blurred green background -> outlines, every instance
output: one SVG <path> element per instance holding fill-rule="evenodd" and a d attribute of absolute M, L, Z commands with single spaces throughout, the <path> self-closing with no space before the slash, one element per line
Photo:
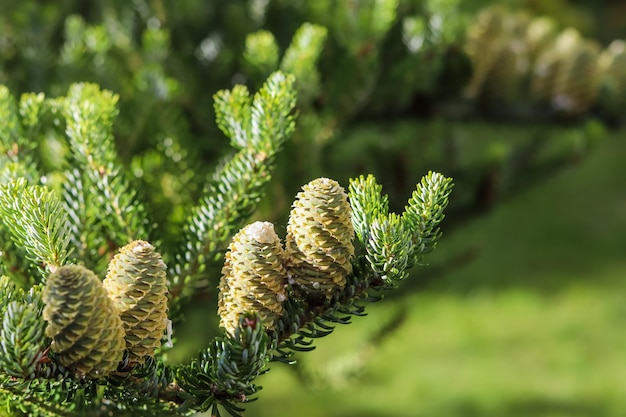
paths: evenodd
<path fill-rule="evenodd" d="M 612 135 L 587 161 L 506 202 L 489 214 L 445 234 L 428 265 L 412 278 L 428 282 L 418 291 L 393 296 L 369 309 L 370 315 L 320 341 L 316 351 L 299 357 L 298 373 L 277 367 L 259 381 L 266 387 L 258 402 L 251 406 L 249 415 L 347 416 L 464 416 L 551 417 L 582 416 L 623 416 L 626 369 L 626 337 L 623 331 L 626 320 L 624 300 L 626 263 L 622 250 L 626 242 L 626 199 L 623 155 L 626 151 L 625 134 Z M 383 340 L 377 340 L 377 333 L 393 326 Z"/>
<path fill-rule="evenodd" d="M 316 351 L 298 355 L 294 367 L 277 364 L 258 381 L 264 386 L 257 402 L 250 404 L 247 416 L 279 415 L 344 417 L 621 416 L 626 405 L 625 261 L 621 251 L 626 241 L 626 180 L 623 157 L 626 151 L 626 53 L 619 39 L 626 39 L 625 1 L 561 0 L 419 0 L 341 1 L 233 0 L 229 2 L 192 0 L 23 1 L 3 0 L 0 6 L 0 81 L 17 94 L 29 91 L 64 94 L 71 82 L 94 81 L 120 95 L 120 115 L 114 128 L 121 157 L 152 204 L 154 221 L 169 225 L 161 232 L 164 243 L 177 234 L 185 208 L 195 201 L 212 168 L 230 149 L 213 121 L 212 94 L 240 82 L 255 90 L 273 69 L 303 23 L 310 22 L 328 30 L 318 58 L 313 52 L 299 72 L 309 83 L 300 85 L 298 130 L 281 156 L 266 201 L 255 215 L 284 227 L 289 205 L 300 186 L 318 175 L 330 176 L 347 186 L 348 178 L 372 171 L 389 195 L 392 209 L 401 210 L 421 175 L 431 169 L 453 176 L 456 184 L 438 248 L 399 290 L 367 308 L 370 314 L 318 341 Z M 201 293 L 185 310 L 186 321 L 175 329 L 178 345 L 166 355 L 171 363 L 186 361 L 218 333 L 214 290 Z M 263 30 L 273 33 L 276 48 L 250 46 L 250 36 Z M 531 27 L 544 28 L 546 35 L 532 37 Z"/>

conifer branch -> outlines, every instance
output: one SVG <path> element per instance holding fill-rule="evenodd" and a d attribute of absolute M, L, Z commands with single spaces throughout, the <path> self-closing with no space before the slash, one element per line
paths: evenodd
<path fill-rule="evenodd" d="M 280 63 L 280 69 L 295 76 L 297 88 L 299 92 L 299 101 L 302 102 L 311 99 L 314 94 L 319 91 L 320 75 L 316 67 L 316 64 L 320 56 L 326 40 L 328 31 L 325 27 L 308 23 L 304 23 L 296 32 Z"/>
<path fill-rule="evenodd" d="M 30 183 L 38 182 L 39 174 L 34 151 L 37 147 L 38 143 L 35 133 L 41 126 L 37 123 L 43 102 L 43 94 L 24 94 L 18 104 L 5 86 L 0 86 L 0 138 L 0 185 L 4 185 L 16 179 L 23 179 Z M 32 281 L 29 271 L 31 266 L 26 261 L 24 250 L 13 242 L 9 232 L 6 228 L 0 226 L 0 269 L 26 285 Z"/>
<path fill-rule="evenodd" d="M 350 204 L 352 208 L 352 213 L 353 225 L 359 241 L 366 242 L 369 238 L 371 225 L 371 221 L 387 214 L 388 212 L 388 196 L 382 194 L 382 186 L 377 183 L 375 177 L 371 174 L 366 177 L 361 176 L 351 180 L 349 186 Z"/>
<path fill-rule="evenodd" d="M 145 209 L 138 201 L 136 193 L 130 186 L 118 161 L 112 133 L 112 125 L 117 112 L 116 105 L 118 97 L 107 90 L 100 90 L 98 86 L 93 84 L 75 84 L 70 87 L 67 97 L 64 101 L 63 110 L 66 121 L 66 132 L 73 155 L 84 176 L 84 188 L 76 191 L 86 193 L 84 200 L 92 202 L 96 207 L 89 207 L 86 213 L 94 219 L 94 223 L 101 223 L 111 239 L 118 247 L 137 238 L 144 238 L 147 234 Z M 90 194 L 94 199 L 87 198 Z"/>
<path fill-rule="evenodd" d="M 223 272 L 224 276 L 220 286 L 220 315 L 228 336 L 220 342 L 224 350 L 237 349 L 238 340 L 229 334 L 241 335 L 251 312 L 269 317 L 266 329 L 272 341 L 270 356 L 272 360 L 289 363 L 294 352 L 305 352 L 314 349 L 313 339 L 328 336 L 338 324 L 348 324 L 352 315 L 365 316 L 364 301 L 377 301 L 381 299 L 375 292 L 395 287 L 395 282 L 407 277 L 407 268 L 414 253 L 413 243 L 420 231 L 400 214 L 388 213 L 387 197 L 381 194 L 381 188 L 371 176 L 352 180 L 350 188 L 350 206 L 341 203 L 347 197 L 338 183 L 326 178 L 311 181 L 297 197 L 290 215 L 285 254 L 273 249 L 277 241 L 272 225 L 266 226 L 260 222 L 247 226 L 233 239 Z M 206 350 L 195 365 L 197 374 L 206 375 L 206 380 L 193 379 L 194 372 L 187 368 L 180 375 L 186 379 L 182 386 L 185 391 L 194 390 L 195 396 L 190 393 L 182 394 L 189 401 L 204 401 L 203 409 L 218 412 L 216 391 L 222 393 L 217 387 L 225 381 L 234 380 L 240 390 L 224 394 L 228 401 L 221 403 L 232 416 L 239 416 L 243 409 L 237 405 L 237 394 L 247 399 L 246 391 L 263 366 L 250 373 L 233 362 L 226 364 L 221 378 L 213 355 Z M 446 207 L 452 180 L 430 172 L 416 192 L 420 196 L 409 200 L 409 207 L 419 207 L 420 221 L 432 219 L 435 224 L 443 218 L 438 207 Z M 281 266 L 271 266 L 286 254 L 288 283 L 287 298 L 267 289 L 281 283 Z M 360 247 L 356 257 L 352 257 L 352 239 L 343 234 L 354 234 L 353 225 L 359 238 Z M 351 261 L 350 269 L 344 266 L 331 274 L 331 280 L 325 280 L 324 272 L 333 271 L 346 260 Z M 433 245 L 440 234 L 430 234 L 428 243 Z M 248 232 L 249 228 L 267 231 L 264 235 Z M 239 316 L 239 327 L 231 325 L 233 316 Z M 424 204 L 432 194 L 436 204 Z M 347 277 L 338 278 L 339 270 L 348 272 Z M 279 315 L 279 319 L 267 313 L 268 308 Z M 433 227 L 424 227 L 428 234 Z M 319 285 L 308 288 L 311 282 Z M 242 311 L 243 306 L 248 308 L 248 313 Z"/>
<path fill-rule="evenodd" d="M 254 401 L 250 396 L 256 393 L 261 388 L 252 382 L 263 373 L 270 358 L 269 352 L 270 342 L 261 320 L 258 316 L 248 314 L 241 317 L 239 326 L 233 335 L 228 334 L 222 339 L 217 339 L 211 347 L 201 352 L 198 359 L 194 360 L 191 364 L 180 368 L 178 374 L 180 387 L 185 391 L 181 395 L 184 400 L 183 409 L 191 409 L 203 412 L 210 410 L 213 416 L 220 416 L 220 407 L 226 410 L 230 416 L 239 417 L 244 409 L 236 404 Z"/>
<path fill-rule="evenodd" d="M 26 180 L 18 179 L 7 184 L 0 186 L 0 213 L 2 221 L 2 227 L 8 231 L 16 245 L 24 250 L 28 259 L 34 262 L 44 276 L 49 272 L 63 265 L 69 254 L 69 243 L 70 233 L 67 215 L 63 210 L 61 202 L 53 192 L 44 187 L 36 186 L 28 186 Z"/>
<path fill-rule="evenodd" d="M 32 152 L 37 146 L 37 142 L 34 138 L 26 136 L 23 123 L 32 128 L 33 118 L 37 117 L 38 112 L 43 95 L 25 95 L 24 99 L 18 104 L 14 98 L 10 93 L 7 87 L 0 85 L 0 120 L 3 120 L 0 124 L 0 167 L 4 168 L 8 164 L 12 163 L 14 172 L 19 172 L 25 174 L 24 176 L 28 178 L 36 177 L 37 170 L 34 158 Z M 25 116 L 25 121 L 20 116 L 20 112 Z M 14 165 L 18 164 L 19 168 Z M 10 178 L 17 178 L 13 176 Z"/>
<path fill-rule="evenodd" d="M 245 49 L 243 53 L 244 63 L 248 71 L 252 75 L 254 79 L 265 79 L 270 73 L 278 68 L 279 52 L 279 48 L 276 39 L 272 33 L 266 30 L 262 30 L 257 32 L 249 34 L 246 38 L 245 43 Z"/>
<path fill-rule="evenodd" d="M 13 300 L 7 305 L 2 318 L 2 327 L 0 331 L 0 368 L 7 374 L 13 377 L 25 378 L 34 377 L 38 363 L 44 355 L 40 345 L 44 339 L 44 323 L 41 317 L 41 306 L 24 304 Z"/>
<path fill-rule="evenodd" d="M 230 139 L 231 146 L 237 149 L 243 149 L 249 146 L 250 114 L 251 99 L 248 89 L 242 85 L 235 85 L 232 90 L 222 90 L 215 94 L 214 99 L 214 106 L 218 126 L 223 133 Z"/>
<path fill-rule="evenodd" d="M 86 261 L 90 259 L 90 248 L 101 246 L 104 242 L 104 238 L 95 225 L 95 217 L 88 214 L 85 191 L 81 172 L 76 168 L 65 171 L 66 180 L 63 184 L 62 191 L 64 207 L 69 219 L 69 223 L 71 231 L 70 239 L 73 246 L 78 252 L 78 258 Z"/>
<path fill-rule="evenodd" d="M 108 263 L 109 271 L 104 285 L 93 272 L 80 265 L 66 266 L 70 240 L 78 245 L 81 262 L 95 262 L 102 243 L 109 252 L 145 229 L 144 208 L 136 205 L 136 195 L 121 174 L 111 134 L 116 97 L 92 84 L 73 85 L 67 97 L 59 99 L 67 127 L 66 131 L 73 154 L 64 189 L 65 207 L 52 191 L 21 178 L 0 185 L 0 213 L 5 231 L 47 279 L 42 298 L 40 285 L 25 293 L 8 277 L 0 277 L 0 405 L 26 398 L 20 404 L 22 413 L 65 416 L 92 415 L 178 415 L 208 411 L 217 416 L 240 416 L 259 389 L 255 379 L 268 370 L 269 360 L 290 362 L 292 353 L 314 349 L 313 339 L 330 335 L 337 324 L 349 324 L 352 315 L 365 315 L 365 302 L 379 300 L 378 292 L 407 277 L 407 268 L 434 248 L 452 184 L 451 180 L 433 172 L 423 178 L 402 214 L 389 213 L 388 199 L 373 176 L 352 180 L 349 197 L 336 181 L 321 177 L 304 186 L 292 208 L 284 248 L 271 223 L 257 222 L 235 238 L 226 259 L 219 314 L 227 331 L 189 364 L 171 368 L 153 355 L 167 321 L 165 265 L 147 242 L 132 242 Z M 238 151 L 217 168 L 211 181 L 206 184 L 200 202 L 191 211 L 184 232 L 181 252 L 173 256 L 170 314 L 194 290 L 209 283 L 209 264 L 218 260 L 227 241 L 253 213 L 269 180 L 277 153 L 294 129 L 295 78 L 277 71 L 251 100 L 244 86 L 215 95 L 218 125 Z M 32 98 L 31 109 L 36 115 L 37 99 Z M 38 124 L 25 118 L 25 126 Z"/>
<path fill-rule="evenodd" d="M 398 214 L 391 213 L 386 216 L 382 215 L 372 220 L 369 232 L 369 236 L 366 247 L 366 258 L 373 272 L 383 280 L 388 283 L 401 280 L 405 278 L 407 273 L 406 270 L 414 251 L 412 238 L 413 232 L 406 224 Z"/>
<path fill-rule="evenodd" d="M 213 174 L 213 180 L 206 184 L 201 202 L 195 207 L 185 228 L 183 247 L 185 252 L 176 257 L 173 269 L 174 275 L 170 288 L 171 299 L 175 300 L 183 294 L 188 296 L 196 285 L 207 285 L 206 265 L 215 259 L 218 252 L 229 238 L 253 212 L 264 193 L 263 188 L 270 181 L 275 156 L 295 128 L 293 112 L 296 96 L 293 77 L 277 72 L 270 76 L 267 82 L 255 96 L 249 108 L 245 87 L 235 88 L 233 92 L 221 92 L 216 95 L 216 110 L 220 126 L 226 135 L 231 135 L 231 141 L 240 150 Z M 238 111 L 234 110 L 234 103 L 244 104 Z"/>
<path fill-rule="evenodd" d="M 423 177 L 410 198 L 402 216 L 405 223 L 412 229 L 413 241 L 414 245 L 412 254 L 409 260 L 409 267 L 419 263 L 423 255 L 430 253 L 435 247 L 438 239 L 441 235 L 439 225 L 445 217 L 444 211 L 448 204 L 448 198 L 451 192 L 453 185 L 452 180 L 438 173 L 430 172 Z"/>

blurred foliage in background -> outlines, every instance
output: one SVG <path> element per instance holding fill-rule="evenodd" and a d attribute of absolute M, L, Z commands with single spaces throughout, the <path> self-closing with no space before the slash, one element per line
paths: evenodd
<path fill-rule="evenodd" d="M 69 0 L 61 2 L 5 1 L 0 6 L 0 81 L 13 92 L 40 91 L 59 96 L 75 81 L 92 81 L 121 95 L 120 112 L 115 133 L 124 160 L 144 182 L 149 194 L 163 208 L 154 217 L 181 216 L 175 207 L 196 196 L 211 165 L 229 149 L 213 122 L 212 93 L 242 82 L 254 89 L 276 68 L 295 73 L 300 91 L 298 130 L 282 161 L 282 180 L 274 183 L 274 196 L 287 202 L 301 184 L 316 176 L 332 174 L 343 180 L 364 170 L 364 160 L 370 170 L 389 171 L 389 160 L 395 169 L 385 182 L 393 183 L 398 193 L 391 196 L 392 204 L 403 202 L 414 180 L 429 169 L 447 168 L 467 193 L 474 193 L 474 204 L 488 207 L 499 195 L 501 166 L 515 160 L 518 167 L 531 162 L 544 143 L 542 128 L 532 128 L 513 145 L 500 131 L 486 132 L 473 123 L 450 127 L 447 121 L 486 118 L 491 122 L 522 122 L 534 125 L 547 122 L 583 124 L 594 115 L 607 122 L 619 123 L 624 96 L 624 46 L 619 43 L 607 48 L 623 31 L 623 22 L 601 17 L 619 15 L 621 2 L 594 3 L 555 1 L 506 1 L 480 12 L 487 2 L 450 0 L 320 1 L 315 2 L 254 0 L 221 2 L 179 1 L 103 1 L 91 5 Z M 586 133 L 557 134 L 554 141 L 574 158 L 591 139 Z M 422 158 L 425 152 L 405 153 L 401 149 L 419 147 L 425 139 L 432 144 L 429 161 Z M 372 126 L 393 133 L 362 137 Z M 594 65 L 602 54 L 604 63 L 603 76 Z M 385 158 L 371 158 L 372 145 L 384 154 Z M 267 207 L 265 217 L 285 216 Z M 482 143 L 480 152 L 474 149 L 475 135 Z"/>
<path fill-rule="evenodd" d="M 5 0 L 0 4 L 0 79 L 14 94 L 37 90 L 53 96 L 63 94 L 74 81 L 92 81 L 120 95 L 120 114 L 114 128 L 119 151 L 157 210 L 151 217 L 159 223 L 172 225 L 168 233 L 175 235 L 182 220 L 181 207 L 195 202 L 211 169 L 230 149 L 214 123 L 213 95 L 216 91 L 242 82 L 254 90 L 276 68 L 294 73 L 299 93 L 297 131 L 281 156 L 269 198 L 256 217 L 283 221 L 287 213 L 274 207 L 286 207 L 300 185 L 323 174 L 344 183 L 361 172 L 373 172 L 389 193 L 391 208 L 400 211 L 417 178 L 432 168 L 454 178 L 456 185 L 446 226 L 468 227 L 466 222 L 530 185 L 536 185 L 565 166 L 577 165 L 600 138 L 622 136 L 626 99 L 626 4 L 622 1 L 510 0 L 495 2 L 480 0 L 389 0 L 333 1 L 241 0 L 219 1 L 112 0 L 90 3 L 74 0 L 52 2 Z M 456 254 L 444 251 L 445 264 L 462 266 L 477 248 Z M 374 346 L 400 326 L 402 313 L 369 342 Z M 401 346 L 416 338 L 430 339 L 437 328 L 427 328 L 422 334 L 393 336 Z M 450 415 L 483 415 L 489 408 L 453 410 Z M 188 313 L 191 318 L 215 313 L 200 307 Z M 519 222 L 525 214 L 513 211 L 511 222 Z M 409 411 L 394 411 L 394 416 L 417 415 Z M 351 360 L 366 362 L 367 352 Z M 485 268 L 487 276 L 503 273 Z M 545 247 L 530 248 L 529 256 Z M 302 379 L 311 379 L 305 368 Z"/>

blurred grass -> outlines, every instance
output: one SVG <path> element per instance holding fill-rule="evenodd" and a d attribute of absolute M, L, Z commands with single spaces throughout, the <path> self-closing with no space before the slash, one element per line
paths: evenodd
<path fill-rule="evenodd" d="M 335 334 L 318 341 L 316 351 L 298 356 L 299 364 L 291 369 L 276 363 L 258 382 L 264 386 L 258 401 L 249 405 L 247 416 L 351 417 L 406 416 L 424 417 L 521 416 L 622 416 L 626 407 L 626 305 L 623 298 L 626 291 L 626 167 L 626 134 L 618 133 L 600 145 L 587 160 L 497 207 L 495 211 L 446 235 L 429 261 L 432 269 L 440 268 L 467 252 L 474 254 L 471 262 L 436 276 L 423 288 L 379 303 L 369 307 L 370 316 L 338 329 Z M 392 329 L 379 341 L 376 333 L 386 326 Z M 423 268 L 413 279 L 427 276 L 428 268 Z"/>

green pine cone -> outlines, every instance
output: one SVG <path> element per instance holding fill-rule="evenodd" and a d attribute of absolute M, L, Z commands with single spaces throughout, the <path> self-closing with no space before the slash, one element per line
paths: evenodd
<path fill-rule="evenodd" d="M 286 284 L 285 255 L 279 238 L 275 233 L 273 225 L 268 222 L 255 222 L 245 227 L 234 236 L 225 257 L 219 289 L 218 312 L 220 316 L 220 324 L 229 334 L 234 335 L 238 325 L 240 317 L 245 313 L 257 313 L 261 318 L 265 327 L 270 330 L 275 328 L 277 322 L 283 314 L 283 303 L 286 298 Z"/>
<path fill-rule="evenodd" d="M 43 293 L 44 308 L 43 313 L 44 320 L 47 321 L 46 335 L 52 339 L 51 350 L 56 353 L 56 359 L 60 364 L 73 370 L 80 376 L 94 378 L 106 376 L 117 369 L 118 363 L 122 360 L 124 349 L 124 333 L 119 313 L 111 301 L 97 276 L 91 271 L 79 265 L 67 265 L 59 268 L 48 277 Z"/>
<path fill-rule="evenodd" d="M 330 297 L 334 292 L 346 286 L 346 278 L 352 271 L 351 259 L 354 254 L 353 240 L 354 231 L 351 219 L 351 210 L 345 190 L 335 181 L 327 178 L 320 178 L 309 182 L 297 196 L 290 214 L 287 230 L 286 247 L 288 258 L 288 272 L 291 278 L 307 292 L 315 294 L 322 294 Z"/>
<path fill-rule="evenodd" d="M 626 41 L 622 40 L 614 40 L 603 52 L 599 61 L 600 83 L 600 91 L 599 104 L 601 109 L 610 117 L 624 120 L 625 115 L 623 109 L 626 108 Z"/>
<path fill-rule="evenodd" d="M 530 86 L 530 94 L 533 101 L 544 104 L 552 104 L 557 90 L 557 80 L 560 76 L 566 63 L 575 51 L 583 41 L 580 34 L 574 29 L 568 28 L 560 33 L 554 40 L 550 46 L 545 48 L 538 56 L 534 64 Z"/>
<path fill-rule="evenodd" d="M 496 6 L 484 9 L 479 15 L 474 24 L 467 27 L 467 42 L 465 48 L 466 52 L 472 63 L 472 76 L 465 90 L 465 94 L 468 98 L 473 99 L 477 98 L 483 89 L 485 84 L 488 80 L 488 76 L 491 71 L 504 44 L 504 38 L 505 22 L 507 14 L 505 10 L 500 7 Z"/>
<path fill-rule="evenodd" d="M 567 115 L 579 115 L 587 111 L 595 102 L 597 91 L 597 64 L 600 52 L 598 45 L 588 41 L 581 41 L 577 46 L 565 59 L 555 80 L 552 103 L 557 110 Z"/>
<path fill-rule="evenodd" d="M 533 19 L 529 24 L 526 33 L 526 41 L 529 51 L 529 58 L 532 65 L 541 53 L 550 47 L 556 35 L 556 23 L 550 17 L 541 16 Z"/>
<path fill-rule="evenodd" d="M 147 357 L 153 357 L 156 348 L 160 346 L 162 337 L 167 325 L 168 302 L 167 297 L 166 266 L 160 255 L 150 243 L 138 239 L 121 248 L 119 253 L 110 261 L 106 277 L 103 282 L 104 286 L 120 313 L 126 335 L 125 339 L 129 362 L 135 364 L 142 364 Z"/>

